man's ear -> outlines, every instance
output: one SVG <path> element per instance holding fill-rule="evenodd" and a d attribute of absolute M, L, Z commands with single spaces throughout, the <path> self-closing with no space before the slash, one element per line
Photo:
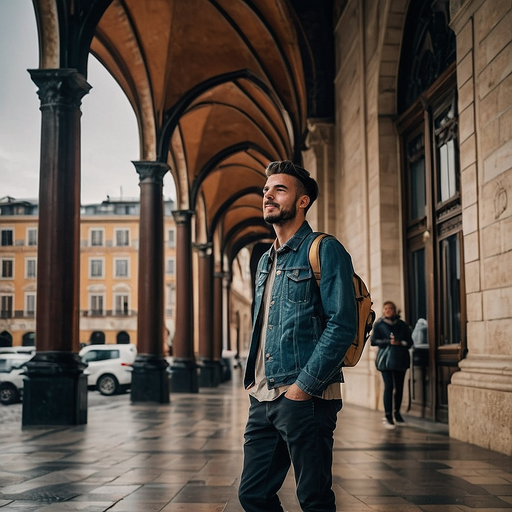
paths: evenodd
<path fill-rule="evenodd" d="M 299 204 L 299 208 L 304 209 L 306 209 L 310 202 L 310 197 L 307 195 L 303 195 L 300 197 Z"/>

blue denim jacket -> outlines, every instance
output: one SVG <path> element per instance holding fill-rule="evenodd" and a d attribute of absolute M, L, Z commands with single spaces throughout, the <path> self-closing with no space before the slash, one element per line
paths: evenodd
<path fill-rule="evenodd" d="M 321 279 L 319 290 L 309 262 L 309 249 L 315 236 L 306 220 L 293 237 L 277 250 L 276 274 L 271 296 L 265 346 L 265 372 L 269 389 L 295 383 L 306 393 L 319 397 L 327 386 L 335 382 L 342 382 L 341 363 L 346 351 L 354 339 L 356 331 L 356 315 L 353 282 L 353 268 L 350 256 L 340 242 L 333 237 L 326 237 L 320 245 Z M 256 275 L 254 307 L 254 322 L 244 382 L 246 389 L 254 383 L 255 365 L 261 330 L 262 301 L 266 282 L 272 263 L 270 249 L 260 259 Z"/>

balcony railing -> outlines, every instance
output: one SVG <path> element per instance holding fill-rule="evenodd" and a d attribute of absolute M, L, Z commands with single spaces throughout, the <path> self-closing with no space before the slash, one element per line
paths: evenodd
<path fill-rule="evenodd" d="M 81 316 L 86 317 L 113 317 L 111 316 L 120 317 L 129 317 L 138 315 L 136 310 L 104 310 L 81 310 Z"/>
<path fill-rule="evenodd" d="M 137 315 L 137 311 L 135 310 L 120 311 L 112 310 L 81 310 L 79 314 L 83 317 L 132 317 Z M 35 319 L 35 311 L 11 310 L 6 310 L 4 311 L 0 311 L 0 319 Z M 173 316 L 174 310 L 173 308 L 165 308 L 165 316 L 168 317 Z"/>
<path fill-rule="evenodd" d="M 34 318 L 35 316 L 35 311 L 14 310 L 3 310 L 1 311 L 0 312 L 0 318 L 5 319 L 16 318 L 14 319 L 25 318 Z"/>

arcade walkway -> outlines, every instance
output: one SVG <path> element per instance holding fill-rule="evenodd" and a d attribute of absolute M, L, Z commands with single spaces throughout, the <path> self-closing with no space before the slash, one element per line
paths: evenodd
<path fill-rule="evenodd" d="M 202 389 L 198 395 L 173 394 L 169 405 L 131 405 L 129 395 L 102 397 L 95 392 L 89 394 L 88 425 L 55 428 L 33 427 L 21 430 L 21 421 L 7 417 L 21 410 L 21 406 L 0 407 L 0 511 L 73 512 L 153 512 L 241 512 L 236 495 L 241 465 L 243 430 L 248 402 L 236 374 L 235 382 L 223 384 L 218 389 Z M 381 413 L 347 405 L 340 415 L 336 437 L 334 476 L 339 511 L 356 512 L 362 511 L 395 512 L 429 511 L 444 512 L 477 511 L 497 512 L 512 510 L 512 458 L 449 439 L 443 426 L 413 421 L 407 426 L 390 432 L 381 427 Z M 284 507 L 291 512 L 300 512 L 294 494 L 293 480 L 289 477 L 281 494 Z"/>

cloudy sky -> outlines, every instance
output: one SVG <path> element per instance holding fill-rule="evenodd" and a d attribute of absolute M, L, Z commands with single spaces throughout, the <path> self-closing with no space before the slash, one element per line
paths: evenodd
<path fill-rule="evenodd" d="M 37 198 L 39 181 L 40 126 L 41 118 L 36 87 L 27 71 L 38 67 L 38 47 L 35 17 L 31 0 L 0 0 L 0 67 L 2 75 L 0 82 L 0 198 L 8 195 L 17 198 Z M 91 55 L 89 59 L 88 82 L 93 88 L 82 100 L 82 187 L 81 196 L 82 204 L 99 202 L 109 197 L 139 197 L 138 176 L 131 161 L 139 159 L 139 145 L 135 115 L 124 94 L 113 79 Z M 164 181 L 164 197 L 174 197 L 172 179 L 168 172 Z"/>

